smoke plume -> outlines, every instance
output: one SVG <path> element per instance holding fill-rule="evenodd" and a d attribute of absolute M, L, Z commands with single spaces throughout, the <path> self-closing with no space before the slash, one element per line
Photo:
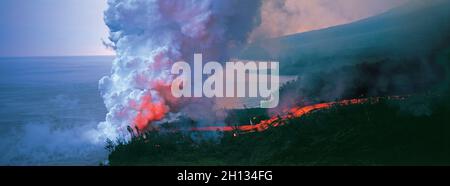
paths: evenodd
<path fill-rule="evenodd" d="M 105 21 L 110 30 L 110 37 L 111 45 L 116 52 L 117 56 L 113 63 L 111 75 L 101 78 L 99 85 L 101 93 L 108 111 L 105 121 L 100 123 L 98 127 L 107 138 L 116 139 L 128 125 L 141 130 L 147 128 L 152 122 L 164 119 L 167 114 L 172 112 L 170 95 L 166 92 L 173 78 L 170 72 L 171 64 L 181 60 L 192 63 L 193 53 L 202 53 L 205 60 L 222 61 L 232 54 L 233 49 L 246 42 L 249 34 L 259 23 L 259 9 L 261 2 L 257 0 L 248 0 L 244 1 L 234 0 L 221 1 L 209 0 L 196 1 L 192 0 L 175 1 L 157 0 L 108 0 L 108 8 L 105 12 Z"/>
<path fill-rule="evenodd" d="M 281 100 L 280 107 L 298 102 L 325 101 L 331 101 L 362 96 L 364 97 L 392 95 L 405 95 L 430 91 L 436 87 L 446 83 L 445 77 L 447 72 L 443 70 L 443 63 L 437 63 L 437 58 L 448 50 L 450 37 L 449 10 L 450 1 L 442 0 L 423 1 L 419 0 L 411 0 L 382 14 L 348 24 L 315 31 L 256 41 L 243 50 L 241 58 L 248 59 L 275 59 L 280 61 L 281 74 L 296 75 L 299 80 L 290 84 L 280 93 Z M 321 16 L 310 16 L 305 9 L 302 16 L 301 9 L 293 10 L 294 3 L 288 0 L 278 3 L 271 2 L 271 6 L 275 13 L 279 10 L 273 17 L 273 23 L 267 23 L 264 14 L 265 9 L 270 9 L 269 4 L 264 4 L 262 10 L 262 25 L 256 29 L 252 35 L 260 31 L 265 34 L 284 35 L 286 30 L 277 31 L 269 30 L 264 31 L 260 30 L 265 25 L 271 28 L 278 29 L 273 25 L 290 25 L 287 30 L 295 30 L 294 26 L 300 28 L 303 23 L 295 23 L 296 19 L 287 19 L 292 16 L 305 20 L 320 19 L 323 15 L 327 18 L 327 13 L 317 13 Z M 303 25 L 313 23 L 316 21 L 305 21 Z M 337 5 L 332 12 L 340 12 Z M 282 9 L 293 9 L 288 13 Z M 330 6 L 323 3 L 323 7 Z M 345 14 L 346 10 L 340 13 Z M 309 6 L 313 6 L 312 1 Z M 303 5 L 308 6 L 308 2 Z M 327 23 L 324 19 L 322 23 Z M 337 18 L 340 16 L 331 16 Z"/>
<path fill-rule="evenodd" d="M 394 7 L 402 5 L 410 0 L 331 0 L 281 0 L 273 1 L 269 0 L 263 2 L 261 9 L 261 23 L 252 33 L 250 37 L 252 41 L 263 39 L 276 37 L 308 31 L 321 29 L 334 26 L 348 23 L 362 19 L 382 13 Z"/>

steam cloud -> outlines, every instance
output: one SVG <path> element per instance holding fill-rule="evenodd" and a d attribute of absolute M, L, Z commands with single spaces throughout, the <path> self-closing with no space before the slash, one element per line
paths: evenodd
<path fill-rule="evenodd" d="M 205 60 L 223 61 L 233 53 L 233 49 L 246 42 L 249 34 L 259 23 L 259 8 L 262 3 L 258 0 L 248 0 L 244 1 L 234 0 L 221 1 L 209 0 L 196 1 L 192 0 L 175 1 L 157 0 L 108 0 L 109 7 L 105 13 L 105 21 L 110 30 L 111 47 L 115 49 L 117 56 L 113 63 L 112 74 L 101 79 L 99 85 L 101 93 L 108 111 L 105 121 L 97 126 L 104 136 L 111 139 L 119 137 L 128 125 L 142 129 L 146 128 L 149 123 L 163 119 L 171 111 L 170 102 L 170 97 L 166 91 L 173 79 L 170 73 L 171 64 L 181 60 L 192 63 L 193 53 L 203 53 Z"/>

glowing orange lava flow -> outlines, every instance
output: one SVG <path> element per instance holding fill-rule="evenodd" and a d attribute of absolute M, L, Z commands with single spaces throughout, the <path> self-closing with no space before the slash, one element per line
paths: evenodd
<path fill-rule="evenodd" d="M 149 95 L 143 97 L 142 102 L 139 106 L 138 109 L 138 113 L 134 119 L 135 128 L 136 127 L 140 130 L 142 130 L 148 127 L 149 123 L 153 121 L 157 121 L 162 119 L 167 112 L 168 110 L 166 106 L 162 103 L 153 103 L 151 100 L 151 96 L 147 96 Z"/>
<path fill-rule="evenodd" d="M 284 120 L 292 118 L 297 118 L 316 110 L 320 110 L 329 108 L 335 105 L 346 105 L 359 104 L 364 103 L 370 101 L 378 102 L 379 98 L 370 98 L 372 99 L 364 98 L 359 99 L 355 99 L 345 100 L 334 102 L 322 103 L 306 106 L 300 107 L 296 107 L 289 110 L 284 115 L 280 116 L 274 116 L 268 120 L 264 120 L 257 124 L 251 125 L 243 125 L 234 127 L 230 126 L 220 126 L 200 127 L 190 129 L 193 131 L 232 131 L 251 132 L 258 131 L 258 132 L 266 130 L 270 127 L 275 127 L 280 126 L 284 124 Z M 397 97 L 392 97 L 395 98 Z"/>

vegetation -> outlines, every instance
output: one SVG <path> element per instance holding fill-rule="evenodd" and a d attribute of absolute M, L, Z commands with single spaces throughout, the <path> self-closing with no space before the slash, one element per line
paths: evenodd
<path fill-rule="evenodd" d="M 370 103 L 342 106 L 335 106 L 329 109 L 313 112 L 300 118 L 295 118 L 284 121 L 286 125 L 259 132 L 240 134 L 236 131 L 226 132 L 150 132 L 135 138 L 128 142 L 119 140 L 116 144 L 111 141 L 106 146 L 111 152 L 109 156 L 109 165 L 450 165 L 450 104 L 449 75 L 450 47 L 436 56 L 436 63 L 441 65 L 443 72 L 446 76 L 440 78 L 440 83 L 433 87 L 433 93 L 422 93 L 411 96 L 403 100 L 381 100 L 376 103 Z M 253 110 L 247 109 L 233 112 L 229 114 L 228 123 L 255 121 L 251 116 L 259 116 L 255 119 L 268 117 L 263 110 Z M 282 88 L 281 95 L 288 89 L 295 88 L 295 84 L 291 83 Z"/>
<path fill-rule="evenodd" d="M 344 106 L 336 106 L 330 109 L 317 111 L 303 117 L 287 120 L 286 125 L 270 129 L 266 131 L 242 134 L 235 136 L 236 132 L 168 132 L 164 133 L 150 132 L 146 134 L 146 138 L 140 137 L 134 138 L 131 142 L 109 147 L 111 151 L 109 158 L 110 165 L 450 165 L 450 128 L 448 96 L 423 94 L 404 100 L 383 100 L 374 104 L 364 104 Z"/>

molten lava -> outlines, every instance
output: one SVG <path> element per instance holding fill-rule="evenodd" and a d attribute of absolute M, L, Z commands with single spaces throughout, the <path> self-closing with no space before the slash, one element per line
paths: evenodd
<path fill-rule="evenodd" d="M 375 98 L 364 98 L 352 99 L 332 102 L 313 104 L 315 105 L 302 106 L 296 107 L 286 110 L 283 114 L 274 116 L 267 120 L 263 120 L 257 124 L 251 124 L 236 126 L 218 126 L 198 127 L 194 127 L 186 130 L 193 131 L 202 131 L 206 132 L 211 131 L 221 131 L 228 132 L 232 131 L 247 132 L 259 132 L 264 131 L 272 127 L 276 127 L 281 126 L 285 124 L 284 120 L 301 117 L 313 111 L 327 109 L 337 105 L 349 105 L 365 103 L 370 102 L 377 102 L 381 99 L 377 97 Z M 140 110 L 134 121 L 135 121 L 135 125 L 139 130 L 143 130 L 148 129 L 148 125 L 153 121 L 161 120 L 168 111 L 166 107 L 163 103 L 151 103 L 151 97 L 145 97 L 142 103 L 140 106 Z M 390 99 L 403 99 L 406 97 L 400 96 L 392 96 L 386 98 Z M 236 133 L 233 134 L 236 136 Z"/>
<path fill-rule="evenodd" d="M 232 131 L 251 132 L 258 131 L 258 132 L 266 130 L 270 127 L 275 127 L 283 125 L 283 121 L 287 119 L 295 118 L 300 117 L 313 111 L 318 110 L 327 109 L 335 105 L 344 105 L 359 104 L 364 103 L 369 101 L 368 98 L 362 98 L 360 99 L 353 99 L 340 101 L 336 102 L 320 103 L 312 105 L 300 107 L 295 107 L 289 110 L 283 115 L 274 116 L 268 120 L 264 120 L 257 124 L 253 125 L 243 125 L 234 127 L 230 126 L 220 126 L 200 127 L 190 129 L 193 131 Z M 377 98 L 369 99 L 371 100 L 376 101 L 380 100 Z"/>
<path fill-rule="evenodd" d="M 143 130 L 147 128 L 149 124 L 153 121 L 157 121 L 163 119 L 168 110 L 164 103 L 159 102 L 155 103 L 152 102 L 151 96 L 145 95 L 147 96 L 144 96 L 138 110 L 138 113 L 134 119 L 134 123 L 136 127 L 140 130 Z"/>

